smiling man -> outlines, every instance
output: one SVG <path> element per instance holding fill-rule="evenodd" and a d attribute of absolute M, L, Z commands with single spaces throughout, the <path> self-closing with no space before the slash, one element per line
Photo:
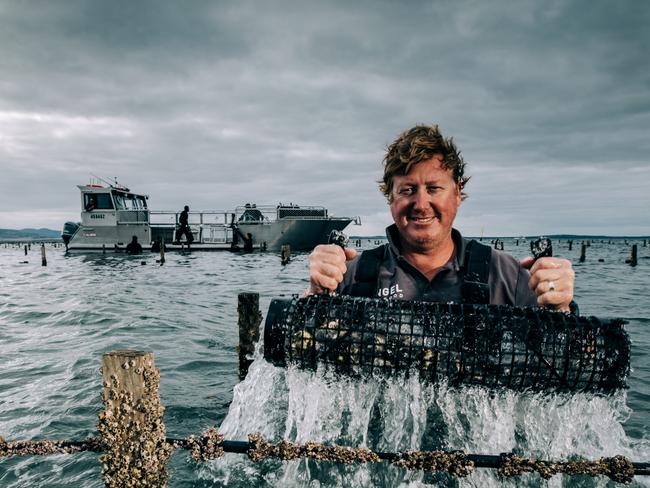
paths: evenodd
<path fill-rule="evenodd" d="M 418 125 L 403 133 L 389 146 L 384 161 L 384 175 L 379 187 L 387 198 L 394 223 L 387 228 L 388 243 L 358 255 L 355 249 L 344 249 L 335 245 L 323 245 L 316 247 L 310 256 L 310 286 L 307 293 L 336 292 L 349 295 L 443 302 L 504 304 L 522 306 L 544 306 L 569 313 L 573 297 L 574 272 L 568 260 L 550 257 L 541 258 L 534 262 L 531 257 L 520 262 L 506 253 L 495 250 L 476 241 L 463 238 L 453 225 L 458 208 L 465 197 L 464 188 L 469 178 L 464 175 L 465 164 L 453 141 L 442 136 L 437 126 Z"/>

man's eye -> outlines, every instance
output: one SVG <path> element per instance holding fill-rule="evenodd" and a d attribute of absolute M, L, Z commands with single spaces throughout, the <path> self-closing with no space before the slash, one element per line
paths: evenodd
<path fill-rule="evenodd" d="M 427 186 L 427 192 L 430 193 L 435 193 L 443 188 L 439 186 Z"/>
<path fill-rule="evenodd" d="M 409 196 L 413 194 L 414 193 L 414 189 L 411 187 L 407 187 L 403 188 L 400 188 L 398 191 L 399 194 L 403 196 Z"/>

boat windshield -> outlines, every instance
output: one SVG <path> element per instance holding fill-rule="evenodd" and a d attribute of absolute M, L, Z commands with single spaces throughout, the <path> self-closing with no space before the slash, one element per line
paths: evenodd
<path fill-rule="evenodd" d="M 139 195 L 127 194 L 119 192 L 114 191 L 113 194 L 117 210 L 143 210 L 147 209 L 146 200 L 144 196 Z"/>
<path fill-rule="evenodd" d="M 113 202 L 109 193 L 84 193 L 84 206 L 86 211 L 99 210 L 108 210 L 113 209 Z"/>
<path fill-rule="evenodd" d="M 260 222 L 264 220 L 264 217 L 261 211 L 256 208 L 247 208 L 244 212 L 239 219 L 239 222 Z"/>

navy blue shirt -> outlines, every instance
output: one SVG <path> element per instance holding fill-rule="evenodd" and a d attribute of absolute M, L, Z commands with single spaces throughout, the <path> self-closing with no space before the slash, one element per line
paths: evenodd
<path fill-rule="evenodd" d="M 377 297 L 447 303 L 462 303 L 461 289 L 463 272 L 462 268 L 463 262 L 458 257 L 464 256 L 468 241 L 456 230 L 452 228 L 452 238 L 456 249 L 450 260 L 436 273 L 432 280 L 428 279 L 402 256 L 399 245 L 399 232 L 394 224 L 385 229 L 388 239 L 388 248 L 379 267 Z M 488 279 L 489 303 L 522 306 L 537 306 L 536 294 L 528 287 L 529 271 L 521 266 L 515 258 L 504 252 L 492 249 Z M 347 270 L 342 281 L 337 289 L 337 294 L 349 294 L 351 286 L 354 282 L 359 256 L 347 264 Z"/>

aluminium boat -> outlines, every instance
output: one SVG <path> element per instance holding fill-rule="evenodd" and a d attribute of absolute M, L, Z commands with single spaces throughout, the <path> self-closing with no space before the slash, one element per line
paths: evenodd
<path fill-rule="evenodd" d="M 325 243 L 333 230 L 343 230 L 351 223 L 360 224 L 359 217 L 332 217 L 325 207 L 284 204 L 259 206 L 249 203 L 228 211 L 202 211 L 189 213 L 189 227 L 194 239 L 189 246 L 193 250 L 250 250 L 254 249 L 278 251 L 285 245 L 296 251 L 309 251 L 319 244 Z M 62 237 L 68 251 L 78 251 L 123 252 L 134 236 L 145 250 L 150 250 L 153 243 L 163 242 L 168 250 L 188 248 L 184 235 L 179 242 L 175 240 L 175 232 L 178 227 L 180 211 L 154 211 L 149 208 L 147 195 L 134 192 L 119 184 L 94 184 L 76 185 L 80 191 L 81 222 L 65 222 Z"/>

